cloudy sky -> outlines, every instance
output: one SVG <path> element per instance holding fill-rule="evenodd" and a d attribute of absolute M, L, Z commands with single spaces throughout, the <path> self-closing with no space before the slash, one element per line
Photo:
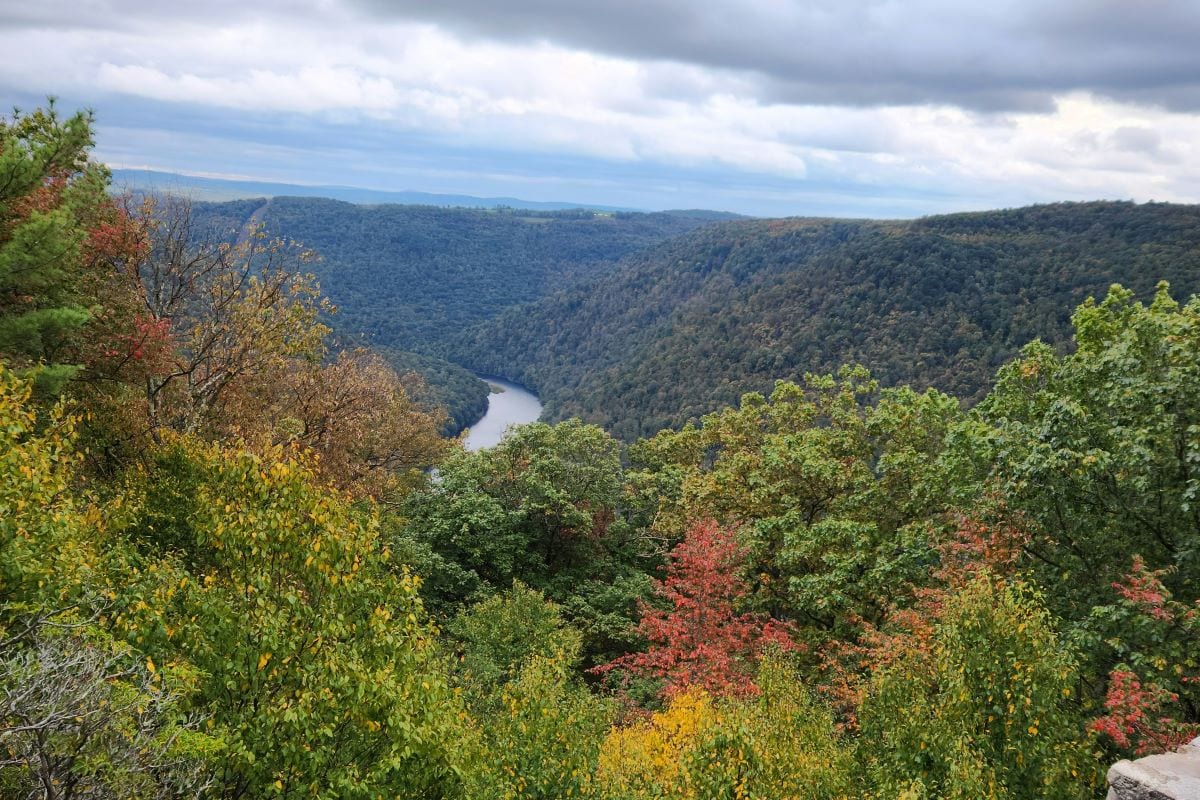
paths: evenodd
<path fill-rule="evenodd" d="M 52 93 L 66 108 L 91 107 L 97 114 L 97 156 L 111 165 L 263 180 L 587 202 L 643 208 L 706 207 L 766 215 L 905 216 L 1083 198 L 1200 202 L 1200 3 L 1194 0 L 678 0 L 207 0 L 190 4 L 125 0 L 0 0 L 0 104 L 30 108 Z"/>

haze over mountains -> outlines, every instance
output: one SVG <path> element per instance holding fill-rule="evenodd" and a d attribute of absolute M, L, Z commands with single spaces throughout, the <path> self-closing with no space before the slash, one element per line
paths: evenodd
<path fill-rule="evenodd" d="M 412 191 L 389 191 L 350 186 L 313 185 L 219 178 L 140 169 L 117 168 L 112 170 L 114 190 L 176 194 L 200 201 L 217 202 L 242 199 L 282 197 L 306 197 L 337 200 L 358 204 L 392 204 L 474 208 L 506 208 L 544 211 L 578 209 L 609 212 L 624 211 L 642 211 L 646 209 L 610 206 L 580 201 L 533 201 L 512 197 L 479 197 L 470 195 Z M 672 213 L 704 219 L 733 219 L 743 215 L 730 212 L 696 209 L 692 210 L 673 210 Z"/>
<path fill-rule="evenodd" d="M 348 186 L 312 185 L 217 178 L 139 169 L 113 169 L 113 187 L 118 190 L 161 192 L 185 195 L 197 200 L 218 202 L 230 200 L 284 196 L 331 199 L 360 204 L 408 204 L 447 207 L 477 207 L 486 208 L 505 207 L 521 209 L 558 210 L 584 207 L 603 211 L 636 210 L 584 203 L 528 201 L 512 197 L 498 197 L 486 198 L 467 195 L 409 191 L 387 191 Z"/>

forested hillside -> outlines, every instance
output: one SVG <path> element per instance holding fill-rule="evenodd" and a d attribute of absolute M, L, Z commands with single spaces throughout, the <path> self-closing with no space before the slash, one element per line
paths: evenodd
<path fill-rule="evenodd" d="M 236 239 L 248 224 L 261 225 L 264 233 L 298 242 L 317 256 L 305 265 L 340 312 L 326 320 L 345 339 L 385 351 L 398 369 L 416 369 L 432 388 L 429 396 L 449 409 L 448 431 L 455 432 L 477 420 L 486 407 L 487 386 L 441 358 L 447 338 L 506 309 L 538 299 L 550 291 L 608 271 L 621 257 L 712 221 L 714 212 L 688 211 L 652 214 L 630 213 L 603 214 L 591 211 L 528 211 L 401 205 L 364 206 L 324 198 L 281 197 L 193 204 L 195 234 Z"/>
<path fill-rule="evenodd" d="M 479 420 L 488 410 L 489 386 L 466 369 L 437 357 L 389 348 L 375 348 L 394 370 L 400 373 L 416 373 L 422 377 L 424 385 L 419 388 L 415 398 L 426 406 L 444 408 L 447 415 L 442 431 L 448 435 L 456 435 Z"/>
<path fill-rule="evenodd" d="M 627 440 L 693 419 L 750 391 L 767 391 L 776 379 L 796 379 L 811 371 L 827 371 L 842 363 L 862 362 L 886 383 L 933 386 L 973 402 L 984 395 L 996 368 L 1033 337 L 1064 345 L 1069 335 L 1069 310 L 1090 295 L 1102 296 L 1112 282 L 1124 284 L 1146 299 L 1161 278 L 1186 295 L 1200 288 L 1200 207 L 1103 202 L 1053 205 L 893 222 L 798 219 L 738 221 L 707 227 L 632 256 L 618 271 L 556 293 L 527 308 L 515 309 L 455 340 L 454 356 L 460 363 L 524 383 L 538 390 L 551 420 L 576 416 L 603 426 Z"/>
<path fill-rule="evenodd" d="M 206 222 L 248 221 L 252 213 L 267 233 L 299 242 L 320 256 L 308 266 L 341 313 L 331 324 L 344 335 L 364 335 L 370 344 L 426 353 L 439 351 L 441 340 L 468 325 L 489 319 L 508 307 L 532 301 L 580 278 L 603 273 L 625 255 L 705 224 L 706 220 L 687 214 L 598 213 L 584 210 L 548 212 L 390 205 L 365 206 L 327 199 L 282 197 L 260 202 L 248 201 L 196 205 Z"/>

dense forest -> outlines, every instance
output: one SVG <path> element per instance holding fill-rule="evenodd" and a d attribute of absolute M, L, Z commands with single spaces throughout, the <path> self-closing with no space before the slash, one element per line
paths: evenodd
<path fill-rule="evenodd" d="M 1200 299 L 1177 301 L 1164 281 L 1147 301 L 1121 286 L 1067 309 L 1059 347 L 1034 340 L 989 375 L 982 399 L 881 382 L 863 365 L 811 373 L 630 444 L 582 420 L 524 426 L 495 447 L 471 453 L 439 435 L 446 418 L 416 400 L 426 388 L 369 350 L 336 346 L 305 250 L 258 231 L 230 239 L 199 236 L 193 208 L 165 197 L 127 204 L 108 195 L 106 169 L 90 160 L 91 119 L 45 109 L 0 120 L 0 796 L 18 798 L 359 798 L 697 800 L 768 798 L 1101 798 L 1109 761 L 1170 748 L 1198 734 L 1200 719 Z M 901 225 L 758 222 L 736 230 L 873 240 L 886 264 L 883 240 L 998 241 L 967 216 Z M 996 214 L 1018 231 L 1071 210 L 1109 220 L 1056 236 L 1068 250 L 1093 235 L 1116 250 L 1149 215 L 1172 231 L 1189 209 L 1105 205 Z M 1182 272 L 1184 230 L 1125 248 L 1141 271 Z M 930 285 L 917 274 L 891 284 L 897 298 L 942 297 L 949 269 Z M 1023 336 L 997 315 L 994 327 Z"/>
<path fill-rule="evenodd" d="M 269 233 L 297 241 L 320 256 L 308 265 L 329 298 L 343 313 L 332 325 L 342 334 L 364 336 L 371 345 L 436 354 L 442 340 L 466 326 L 489 319 L 508 307 L 531 301 L 586 276 L 605 272 L 624 256 L 707 223 L 705 219 L 687 213 L 601 213 L 585 210 L 550 212 L 390 205 L 366 206 L 325 199 L 280 197 L 266 200 L 197 205 L 197 214 L 219 225 L 234 222 L 236 228 L 253 218 Z"/>
<path fill-rule="evenodd" d="M 627 441 L 696 419 L 750 391 L 768 392 L 775 379 L 799 380 L 806 372 L 831 371 L 841 363 L 865 362 L 884 383 L 937 388 L 972 402 L 984 397 L 996 369 L 1033 337 L 1060 346 L 1068 341 L 1070 308 L 1120 282 L 1147 300 L 1161 279 L 1185 294 L 1200 290 L 1200 206 L 1101 202 L 1052 205 L 893 222 L 800 219 L 739 221 L 706 227 L 630 257 L 620 269 L 509 312 L 455 340 L 454 361 L 536 388 L 552 421 L 575 417 L 599 424 Z"/>
<path fill-rule="evenodd" d="M 248 223 L 260 224 L 264 232 L 300 243 L 317 256 L 305 264 L 339 312 L 325 321 L 343 337 L 389 352 L 397 367 L 419 369 L 437 401 L 447 403 L 450 431 L 456 432 L 478 419 L 486 405 L 486 384 L 468 378 L 444 357 L 446 339 L 471 325 L 491 319 L 505 309 L 532 301 L 583 278 L 607 272 L 621 257 L 712 221 L 712 212 L 602 213 L 587 210 L 541 211 L 388 205 L 366 206 L 319 198 L 280 197 L 265 199 L 193 204 L 195 235 L 235 239 Z"/>

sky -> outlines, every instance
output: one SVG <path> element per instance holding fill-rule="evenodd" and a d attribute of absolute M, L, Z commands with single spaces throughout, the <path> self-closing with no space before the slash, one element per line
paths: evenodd
<path fill-rule="evenodd" d="M 1072 200 L 1200 201 L 1200 8 L 1198 0 L 514 0 L 205 0 L 189 3 L 118 0 L 0 0 L 0 109 L 30 109 L 54 95 L 63 110 L 94 109 L 97 158 L 114 167 L 145 168 L 216 177 L 577 202 L 649 209 L 708 208 L 766 216 L 904 217 Z"/>

